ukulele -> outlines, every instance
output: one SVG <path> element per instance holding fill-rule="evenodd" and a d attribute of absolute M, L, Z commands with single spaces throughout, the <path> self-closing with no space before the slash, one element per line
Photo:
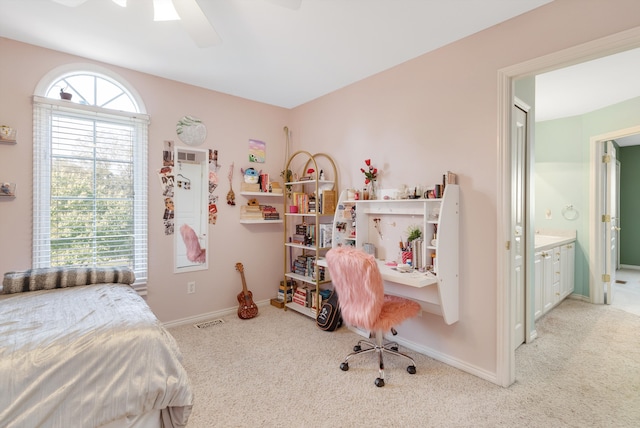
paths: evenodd
<path fill-rule="evenodd" d="M 255 304 L 252 299 L 252 292 L 247 289 L 246 283 L 244 275 L 244 271 L 242 263 L 236 263 L 235 267 L 238 272 L 240 272 L 242 280 L 243 291 L 239 293 L 237 297 L 239 304 L 238 310 L 238 314 L 239 318 L 244 319 L 249 319 L 254 317 L 258 315 L 258 308 Z"/>

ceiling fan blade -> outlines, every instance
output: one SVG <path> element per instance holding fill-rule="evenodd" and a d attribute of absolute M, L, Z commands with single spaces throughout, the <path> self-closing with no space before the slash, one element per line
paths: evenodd
<path fill-rule="evenodd" d="M 204 48 L 216 45 L 221 43 L 221 39 L 198 4 L 196 0 L 173 0 L 173 4 L 181 19 L 183 26 L 195 42 L 198 47 Z"/>
<path fill-rule="evenodd" d="M 271 3 L 290 9 L 294 10 L 298 10 L 301 6 L 302 0 L 266 0 Z"/>
<path fill-rule="evenodd" d="M 86 2 L 88 0 L 52 0 L 53 2 L 69 7 L 76 7 Z"/>
<path fill-rule="evenodd" d="M 52 1 L 68 7 L 76 7 L 86 2 L 88 0 L 52 0 Z M 126 7 L 127 0 L 111 0 L 115 3 L 122 7 Z"/>

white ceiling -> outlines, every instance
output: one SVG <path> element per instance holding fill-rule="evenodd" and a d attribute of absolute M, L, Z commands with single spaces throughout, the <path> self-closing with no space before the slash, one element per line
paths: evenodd
<path fill-rule="evenodd" d="M 299 10 L 292 10 L 264 0 L 197 0 L 200 6 L 223 41 L 219 45 L 202 49 L 197 47 L 179 21 L 153 22 L 153 0 L 129 0 L 125 9 L 108 0 L 89 0 L 74 9 L 48 0 L 0 0 L 0 36 L 128 68 L 257 101 L 288 108 L 294 107 L 550 2 L 550 0 L 303 0 Z"/>
<path fill-rule="evenodd" d="M 362 79 L 550 2 L 544 0 L 303 0 L 300 9 L 293 10 L 274 4 L 278 0 L 198 0 L 199 5 L 221 38 L 221 45 L 199 49 L 179 21 L 153 22 L 153 0 L 129 0 L 125 9 L 108 0 L 89 0 L 75 8 L 66 7 L 51 0 L 0 0 L 0 36 L 112 64 L 217 91 L 281 107 L 292 108 Z M 636 78 L 640 63 L 640 48 L 540 75 L 536 79 L 536 119 L 544 120 L 581 114 L 640 95 L 640 79 Z M 2 58 L 5 65 L 11 59 Z"/>
<path fill-rule="evenodd" d="M 640 96 L 640 49 L 635 49 L 542 74 L 536 76 L 536 90 L 535 97 L 536 121 L 541 121 L 573 116 L 584 114 L 601 108 Z M 615 140 L 622 146 L 640 144 L 640 134 Z"/>

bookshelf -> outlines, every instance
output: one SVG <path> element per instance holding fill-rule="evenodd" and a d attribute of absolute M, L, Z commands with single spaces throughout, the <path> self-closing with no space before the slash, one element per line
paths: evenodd
<path fill-rule="evenodd" d="M 315 319 L 317 309 L 321 306 L 324 290 L 331 287 L 327 268 L 318 264 L 332 245 L 333 218 L 337 204 L 337 196 L 338 182 L 337 169 L 333 160 L 329 155 L 322 153 L 312 154 L 306 151 L 298 151 L 288 158 L 285 170 L 298 171 L 290 181 L 285 182 L 284 197 L 284 277 L 279 290 L 279 298 L 286 300 L 284 296 L 291 294 L 291 301 L 285 302 L 284 309 L 291 309 Z"/>

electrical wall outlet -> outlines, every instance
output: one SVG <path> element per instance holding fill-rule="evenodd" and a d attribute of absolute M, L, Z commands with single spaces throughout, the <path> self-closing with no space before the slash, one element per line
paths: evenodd
<path fill-rule="evenodd" d="M 196 282 L 194 281 L 192 281 L 187 283 L 187 292 L 188 294 L 192 294 L 196 292 Z"/>

